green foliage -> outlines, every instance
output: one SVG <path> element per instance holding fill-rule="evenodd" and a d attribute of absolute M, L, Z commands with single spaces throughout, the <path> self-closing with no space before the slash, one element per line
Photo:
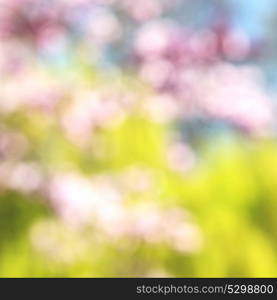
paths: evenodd
<path fill-rule="evenodd" d="M 186 173 L 175 173 L 166 164 L 165 151 L 169 138 L 169 128 L 138 116 L 131 116 L 122 124 L 112 129 L 100 131 L 96 137 L 103 152 L 101 158 L 96 159 L 88 149 L 82 150 L 68 141 L 51 125 L 41 123 L 34 119 L 16 123 L 28 134 L 34 148 L 30 153 L 47 169 L 59 167 L 79 169 L 86 174 L 101 172 L 119 172 L 132 164 L 145 165 L 155 173 L 155 179 L 150 191 L 139 196 L 140 202 L 153 197 L 165 207 L 169 207 L 174 204 L 189 210 L 203 233 L 203 247 L 196 253 L 180 253 L 162 244 L 151 244 L 137 240 L 122 239 L 118 241 L 107 240 L 91 229 L 86 229 L 77 234 L 73 229 L 67 228 L 56 218 L 54 213 L 49 213 L 38 196 L 24 196 L 17 192 L 10 191 L 0 192 L 0 276 L 149 276 L 156 270 L 175 276 L 276 276 L 277 227 L 275 214 L 277 206 L 276 177 L 277 146 L 275 142 L 267 141 L 248 141 L 242 138 L 230 137 L 228 141 L 216 140 L 209 141 L 202 150 L 201 157 L 194 168 Z M 48 219 L 56 234 L 57 244 L 52 251 L 51 255 L 41 252 L 33 247 L 30 233 L 34 224 Z"/>

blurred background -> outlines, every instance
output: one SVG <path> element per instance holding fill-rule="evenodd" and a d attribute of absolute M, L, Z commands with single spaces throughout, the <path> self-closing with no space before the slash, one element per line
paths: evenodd
<path fill-rule="evenodd" d="M 0 277 L 7 277 L 217 277 L 277 277 L 277 145 L 276 141 L 277 59 L 277 6 L 274 0 L 74 0 L 0 0 Z"/>

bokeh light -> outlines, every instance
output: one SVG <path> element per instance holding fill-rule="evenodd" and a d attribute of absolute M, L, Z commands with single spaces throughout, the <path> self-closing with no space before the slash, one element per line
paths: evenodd
<path fill-rule="evenodd" d="M 273 0 L 251 1 L 220 0 L 140 0 L 136 1 L 126 0 L 0 0 L 0 277 L 111 277 L 158 276 L 178 277 L 277 277 L 277 190 L 276 95 L 276 43 L 274 32 L 277 16 Z"/>

